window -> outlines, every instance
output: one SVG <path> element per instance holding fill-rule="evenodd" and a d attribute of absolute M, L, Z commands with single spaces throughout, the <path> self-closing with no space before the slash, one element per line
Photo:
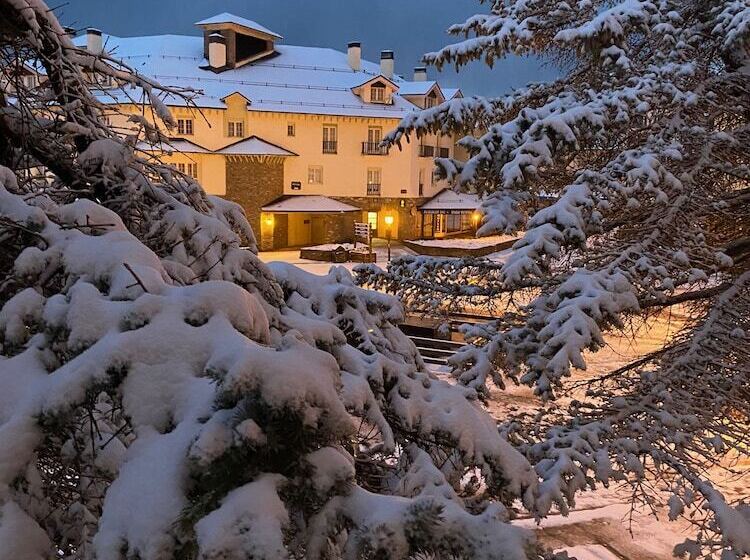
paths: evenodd
<path fill-rule="evenodd" d="M 423 196 L 424 192 L 424 174 L 425 170 L 420 168 L 418 174 L 418 194 L 420 197 Z"/>
<path fill-rule="evenodd" d="M 363 143 L 363 148 L 362 153 L 366 155 L 388 155 L 388 146 L 384 147 L 380 145 L 383 138 L 382 129 L 381 127 L 368 127 L 368 132 L 367 141 Z"/>
<path fill-rule="evenodd" d="M 385 103 L 386 99 L 386 90 L 385 85 L 380 82 L 372 85 L 370 89 L 370 101 L 374 103 Z"/>
<path fill-rule="evenodd" d="M 228 137 L 244 137 L 244 122 L 240 121 L 228 122 Z"/>
<path fill-rule="evenodd" d="M 381 192 L 381 168 L 368 168 L 367 173 L 367 196 L 380 196 Z"/>
<path fill-rule="evenodd" d="M 323 184 L 323 166 L 308 166 L 308 184 Z"/>
<path fill-rule="evenodd" d="M 292 137 L 296 136 L 296 129 L 295 124 L 290 123 L 288 124 L 287 125 L 287 136 Z"/>
<path fill-rule="evenodd" d="M 197 163 L 193 162 L 187 163 L 177 163 L 177 167 L 178 171 L 196 179 L 198 178 L 198 167 Z"/>
<path fill-rule="evenodd" d="M 382 140 L 382 127 L 368 127 L 368 143 L 376 145 L 376 146 L 380 144 Z"/>
<path fill-rule="evenodd" d="M 367 222 L 373 235 L 377 232 L 378 216 L 377 212 L 367 212 Z"/>
<path fill-rule="evenodd" d="M 337 127 L 334 125 L 323 125 L 323 144 L 322 149 L 323 153 L 333 154 L 337 153 Z"/>
<path fill-rule="evenodd" d="M 437 97 L 435 93 L 436 92 L 432 92 L 427 96 L 426 103 L 426 108 L 431 108 L 436 106 L 437 104 Z"/>
<path fill-rule="evenodd" d="M 193 125 L 193 119 L 178 119 L 178 134 L 189 135 L 193 135 L 194 128 Z"/>
<path fill-rule="evenodd" d="M 32 74 L 28 75 L 23 76 L 23 83 L 26 88 L 30 89 L 35 87 L 36 85 L 36 77 Z"/>

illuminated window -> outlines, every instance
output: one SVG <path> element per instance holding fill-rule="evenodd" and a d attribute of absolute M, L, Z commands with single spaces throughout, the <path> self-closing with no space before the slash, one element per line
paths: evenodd
<path fill-rule="evenodd" d="M 323 166 L 308 166 L 308 183 L 313 184 L 323 184 Z"/>
<path fill-rule="evenodd" d="M 367 223 L 369 224 L 370 228 L 373 233 L 377 231 L 378 216 L 377 212 L 367 212 Z"/>

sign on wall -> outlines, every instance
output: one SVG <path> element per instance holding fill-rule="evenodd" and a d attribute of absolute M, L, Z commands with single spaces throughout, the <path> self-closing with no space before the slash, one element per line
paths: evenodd
<path fill-rule="evenodd" d="M 302 188 L 302 183 L 298 181 L 294 181 L 292 182 L 291 183 L 291 190 L 301 190 Z"/>

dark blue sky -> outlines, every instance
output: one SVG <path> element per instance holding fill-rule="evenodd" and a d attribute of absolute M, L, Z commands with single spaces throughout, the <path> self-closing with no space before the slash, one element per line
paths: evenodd
<path fill-rule="evenodd" d="M 450 24 L 459 22 L 483 9 L 477 0 L 70 0 L 54 11 L 63 24 L 78 28 L 95 27 L 114 35 L 127 36 L 169 33 L 184 34 L 199 34 L 193 22 L 225 11 L 254 20 L 283 35 L 287 44 L 330 47 L 345 51 L 347 41 L 362 40 L 364 57 L 377 63 L 381 49 L 395 50 L 397 72 L 409 77 L 423 53 L 439 49 L 453 39 L 444 32 Z M 480 63 L 475 63 L 457 74 L 453 68 L 446 68 L 439 75 L 433 67 L 428 70 L 431 79 L 437 79 L 446 87 L 461 87 L 465 94 L 497 95 L 507 92 L 509 88 L 550 78 L 553 70 L 543 68 L 534 60 L 515 58 L 498 63 L 492 71 Z M 61 5 L 52 0 L 47 0 L 49 6 Z"/>

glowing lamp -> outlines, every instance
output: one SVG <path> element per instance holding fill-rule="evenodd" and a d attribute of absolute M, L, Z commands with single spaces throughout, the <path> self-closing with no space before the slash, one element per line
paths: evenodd
<path fill-rule="evenodd" d="M 394 222 L 394 217 L 391 215 L 387 215 L 384 217 L 384 221 L 387 226 L 392 226 Z"/>
<path fill-rule="evenodd" d="M 272 215 L 268 215 L 264 218 L 264 222 L 267 226 L 272 227 L 274 224 L 274 216 Z"/>

